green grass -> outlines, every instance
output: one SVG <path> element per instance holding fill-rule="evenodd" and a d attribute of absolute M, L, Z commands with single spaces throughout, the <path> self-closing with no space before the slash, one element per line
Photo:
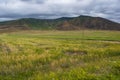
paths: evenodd
<path fill-rule="evenodd" d="M 120 32 L 118 31 L 94 31 L 90 30 L 80 31 L 40 31 L 34 30 L 32 31 L 21 31 L 17 32 L 5 33 L 0 34 L 0 80 L 120 80 Z"/>

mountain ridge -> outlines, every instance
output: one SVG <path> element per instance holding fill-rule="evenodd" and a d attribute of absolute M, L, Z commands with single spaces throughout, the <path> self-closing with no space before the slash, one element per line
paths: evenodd
<path fill-rule="evenodd" d="M 55 19 L 43 19 L 27 18 L 23 18 L 21 19 L 8 21 L 0 22 L 0 29 L 16 29 L 20 30 L 18 29 L 22 30 L 27 29 L 25 30 L 32 29 L 48 30 L 73 30 L 89 29 L 100 30 L 120 30 L 120 23 L 114 22 L 110 20 L 104 18 L 98 17 L 85 16 L 81 15 L 82 16 L 74 17 L 63 17 Z"/>

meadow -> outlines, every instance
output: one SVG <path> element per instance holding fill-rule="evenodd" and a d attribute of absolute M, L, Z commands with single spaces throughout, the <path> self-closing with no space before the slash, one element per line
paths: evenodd
<path fill-rule="evenodd" d="M 93 30 L 75 31 L 44 31 L 34 30 L 30 30 L 28 31 L 22 31 L 6 33 L 0 33 L 0 80 L 120 80 L 120 32 L 118 31 L 97 31 Z"/>

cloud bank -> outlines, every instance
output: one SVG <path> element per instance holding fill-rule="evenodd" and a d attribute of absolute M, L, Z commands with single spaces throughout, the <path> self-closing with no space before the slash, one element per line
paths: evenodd
<path fill-rule="evenodd" d="M 50 19 L 62 17 L 75 17 L 81 15 L 87 15 L 91 16 L 100 17 L 106 18 L 117 22 L 120 22 L 120 8 L 119 6 L 120 0 L 0 0 L 0 21 L 16 19 L 23 18 L 41 18 Z"/>

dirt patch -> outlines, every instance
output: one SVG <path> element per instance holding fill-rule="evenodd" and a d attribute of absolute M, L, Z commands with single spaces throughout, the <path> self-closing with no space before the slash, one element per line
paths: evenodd
<path fill-rule="evenodd" d="M 72 51 L 66 51 L 65 54 L 70 55 L 86 55 L 87 53 L 87 51 L 74 51 L 70 50 Z"/>

